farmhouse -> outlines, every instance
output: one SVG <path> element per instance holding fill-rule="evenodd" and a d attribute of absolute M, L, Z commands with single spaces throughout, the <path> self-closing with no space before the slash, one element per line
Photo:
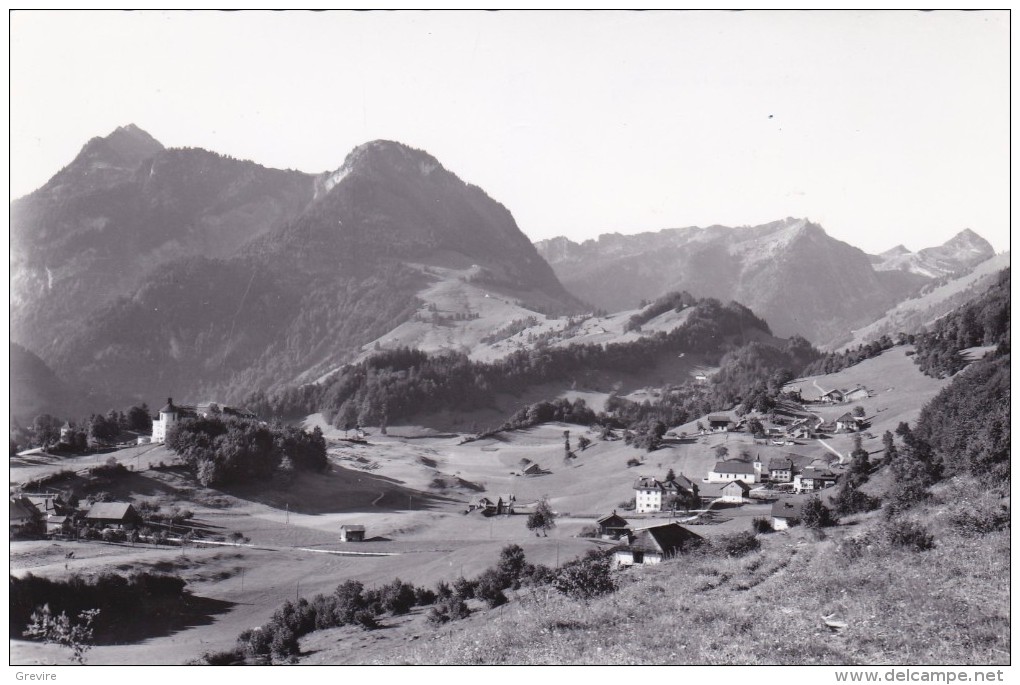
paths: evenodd
<path fill-rule="evenodd" d="M 735 427 L 736 423 L 731 417 L 725 414 L 710 414 L 707 419 L 710 430 L 716 432 L 725 432 Z"/>
<path fill-rule="evenodd" d="M 843 391 L 836 389 L 834 389 L 820 396 L 821 401 L 825 403 L 840 403 L 844 402 L 844 398 Z"/>
<path fill-rule="evenodd" d="M 848 412 L 835 419 L 835 432 L 856 432 L 860 430 L 863 419 L 854 416 Z"/>
<path fill-rule="evenodd" d="M 341 542 L 345 542 L 364 541 L 365 537 L 365 526 L 358 524 L 345 524 L 340 526 L 340 538 Z"/>
<path fill-rule="evenodd" d="M 640 513 L 657 512 L 670 509 L 676 501 L 697 497 L 699 488 L 692 481 L 681 474 L 680 476 L 671 480 L 662 482 L 652 477 L 639 477 L 634 483 L 635 495 L 635 512 Z"/>
<path fill-rule="evenodd" d="M 858 385 L 853 389 L 845 391 L 843 395 L 845 402 L 854 402 L 868 398 L 869 394 L 868 390 L 862 386 Z"/>
<path fill-rule="evenodd" d="M 741 480 L 736 480 L 729 483 L 722 488 L 722 501 L 727 502 L 742 503 L 749 495 L 751 488 Z"/>
<path fill-rule="evenodd" d="M 94 527 L 105 528 L 132 529 L 141 519 L 130 503 L 116 502 L 97 502 L 91 506 L 85 517 L 86 524 Z"/>
<path fill-rule="evenodd" d="M 476 499 L 469 504 L 469 511 L 472 511 L 479 508 L 484 514 L 495 514 L 496 510 L 496 503 L 490 499 L 484 496 Z"/>
<path fill-rule="evenodd" d="M 43 515 L 27 497 L 21 496 L 12 496 L 10 500 L 10 536 L 29 535 L 37 534 L 43 532 Z"/>
<path fill-rule="evenodd" d="M 787 483 L 793 481 L 793 462 L 789 458 L 779 457 L 775 457 L 769 460 L 768 469 L 769 479 L 773 482 Z"/>
<path fill-rule="evenodd" d="M 618 539 L 629 534 L 628 522 L 614 511 L 610 514 L 599 518 L 596 522 L 599 529 L 599 536 L 611 539 Z"/>
<path fill-rule="evenodd" d="M 546 473 L 540 466 L 538 463 L 533 462 L 524 468 L 522 472 L 524 476 L 542 475 Z"/>
<path fill-rule="evenodd" d="M 812 492 L 824 489 L 835 485 L 837 478 L 835 474 L 826 469 L 821 469 L 814 466 L 805 469 L 794 477 L 794 490 L 799 493 L 804 492 Z"/>
<path fill-rule="evenodd" d="M 802 499 L 786 499 L 777 501 L 773 505 L 771 511 L 772 525 L 775 530 L 784 530 L 799 522 L 802 515 L 803 506 L 806 500 Z"/>
<path fill-rule="evenodd" d="M 709 472 L 708 477 L 709 482 L 721 482 L 737 480 L 742 480 L 748 483 L 753 483 L 757 482 L 757 476 L 755 467 L 753 463 L 739 460 L 727 460 L 717 462 L 713 470 Z"/>
<path fill-rule="evenodd" d="M 622 544 L 614 549 L 614 562 L 616 566 L 629 566 L 639 564 L 656 564 L 676 556 L 699 543 L 703 538 L 675 522 L 651 527 L 636 531 L 626 544 Z"/>

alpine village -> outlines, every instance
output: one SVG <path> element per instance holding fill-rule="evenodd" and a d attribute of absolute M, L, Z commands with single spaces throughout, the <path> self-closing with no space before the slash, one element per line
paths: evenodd
<path fill-rule="evenodd" d="M 10 657 L 12 664 L 1009 664 L 1010 622 L 1010 593 L 1010 259 L 968 228 L 943 245 L 866 254 L 806 218 L 789 217 L 763 225 L 671 228 L 652 233 L 530 242 L 507 209 L 423 150 L 380 139 L 355 147 L 335 171 L 319 174 L 273 169 L 199 148 L 170 148 L 129 124 L 91 141 L 41 188 L 11 203 Z"/>

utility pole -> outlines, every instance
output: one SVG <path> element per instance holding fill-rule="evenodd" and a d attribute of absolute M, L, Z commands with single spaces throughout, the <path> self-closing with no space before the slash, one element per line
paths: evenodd
<path fill-rule="evenodd" d="M 289 525 L 289 503 L 286 503 L 286 524 Z"/>

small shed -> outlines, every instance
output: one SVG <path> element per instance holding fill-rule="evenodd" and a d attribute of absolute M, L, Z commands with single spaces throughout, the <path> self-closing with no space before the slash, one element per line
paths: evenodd
<path fill-rule="evenodd" d="M 364 541 L 365 537 L 365 526 L 358 524 L 345 524 L 340 526 L 340 538 L 342 542 L 347 542 Z"/>

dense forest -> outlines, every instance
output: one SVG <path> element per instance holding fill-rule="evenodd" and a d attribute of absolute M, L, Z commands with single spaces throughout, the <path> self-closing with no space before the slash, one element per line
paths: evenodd
<path fill-rule="evenodd" d="M 500 360 L 487 363 L 473 361 L 459 353 L 430 354 L 406 348 L 382 352 L 359 364 L 348 366 L 320 386 L 308 385 L 269 395 L 257 391 L 246 400 L 247 406 L 262 416 L 292 417 L 322 411 L 334 425 L 344 429 L 360 425 L 381 425 L 409 418 L 426 406 L 431 410 L 485 407 L 495 393 L 519 394 L 530 386 L 556 380 L 568 380 L 590 370 L 637 371 L 651 367 L 667 354 L 698 352 L 718 361 L 722 368 L 707 386 L 689 383 L 673 387 L 658 404 L 635 405 L 615 397 L 609 410 L 614 414 L 597 416 L 586 407 L 541 402 L 510 418 L 501 428 L 529 426 L 545 417 L 626 427 L 649 419 L 674 424 L 685 422 L 690 416 L 743 403 L 749 409 L 770 410 L 784 385 L 821 354 L 802 338 L 796 337 L 776 347 L 758 342 L 742 343 L 753 330 L 768 335 L 767 324 L 742 305 L 710 299 L 696 300 L 683 293 L 679 299 L 692 303 L 686 323 L 668 333 L 660 333 L 631 342 L 604 345 L 576 344 L 565 347 L 538 346 L 534 349 L 517 351 Z"/>
<path fill-rule="evenodd" d="M 915 359 L 922 372 L 932 377 L 941 378 L 951 376 L 964 367 L 969 362 L 959 353 L 968 348 L 985 345 L 998 345 L 1000 352 L 1008 352 L 1010 345 L 1010 269 L 1004 269 L 999 275 L 997 280 L 983 296 L 938 320 L 929 330 L 916 336 L 917 353 Z"/>

